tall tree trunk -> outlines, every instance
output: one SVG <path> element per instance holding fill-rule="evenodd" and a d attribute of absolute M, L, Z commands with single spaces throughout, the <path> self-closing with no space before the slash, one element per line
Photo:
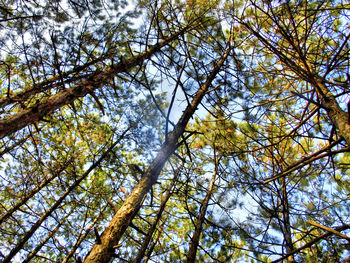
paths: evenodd
<path fill-rule="evenodd" d="M 37 254 L 41 249 L 47 242 L 50 238 L 53 238 L 56 233 L 63 224 L 71 214 L 73 212 L 70 212 L 70 213 L 66 215 L 52 231 L 47 235 L 45 239 L 43 239 L 40 243 L 35 249 L 31 251 L 27 257 L 22 263 L 29 263 Z"/>
<path fill-rule="evenodd" d="M 287 254 L 291 254 L 294 249 L 292 238 L 291 228 L 290 223 L 290 214 L 288 198 L 286 182 L 286 178 L 284 176 L 282 179 L 281 177 L 282 183 L 282 201 L 281 199 L 282 205 L 283 222 L 283 226 L 284 230 L 283 231 L 286 250 Z M 294 257 L 292 254 L 287 260 L 288 263 L 295 263 Z"/>
<path fill-rule="evenodd" d="M 155 231 L 159 221 L 166 206 L 166 204 L 170 197 L 172 192 L 171 191 L 175 184 L 183 166 L 183 162 L 175 173 L 175 175 L 164 196 L 157 214 L 148 231 L 147 230 L 147 234 L 143 240 L 141 247 L 134 261 L 134 263 L 140 263 L 142 259 L 143 259 L 148 246 L 154 232 Z"/>
<path fill-rule="evenodd" d="M 142 263 L 147 263 L 150 259 L 154 249 L 157 243 L 158 243 L 160 238 L 163 233 L 164 227 L 165 222 L 161 222 L 160 226 L 159 227 L 158 232 L 156 237 L 153 241 L 144 259 L 144 262 Z M 167 221 L 168 217 L 168 215 L 166 218 Z"/>
<path fill-rule="evenodd" d="M 191 238 L 191 240 L 189 250 L 187 256 L 186 262 L 189 263 L 194 263 L 196 258 L 196 255 L 200 239 L 200 236 L 202 232 L 203 226 L 204 221 L 210 198 L 212 196 L 213 188 L 215 182 L 219 164 L 221 157 L 222 156 L 219 156 L 215 163 L 215 168 L 210 182 L 208 188 L 207 193 L 201 205 L 200 213 L 199 214 L 196 220 L 195 230 Z"/>
<path fill-rule="evenodd" d="M 27 88 L 22 87 L 23 91 L 14 94 L 9 97 L 5 97 L 0 99 L 0 107 L 4 107 L 20 101 L 24 101 L 28 99 L 34 95 L 42 92 L 47 91 L 62 85 L 62 80 L 64 80 L 64 84 L 67 84 L 78 81 L 77 80 L 82 77 L 75 77 L 74 75 L 95 64 L 99 62 L 103 62 L 104 60 L 111 59 L 111 57 L 102 56 L 98 58 L 88 62 L 84 65 L 78 66 L 72 69 L 61 73 L 45 80 L 39 83 L 37 83 Z M 85 79 L 88 76 L 84 76 Z M 94 73 L 90 73 L 90 75 Z"/>
<path fill-rule="evenodd" d="M 312 77 L 310 81 L 315 88 L 319 97 L 321 100 L 321 104 L 327 112 L 328 116 L 339 133 L 340 136 L 344 138 L 348 146 L 350 146 L 350 112 L 346 112 L 341 109 L 335 97 L 326 86 L 320 76 Z"/>
<path fill-rule="evenodd" d="M 108 206 L 109 204 L 108 200 L 105 205 L 100 211 L 94 219 L 93 221 L 88 227 L 85 231 L 85 233 L 81 235 L 69 252 L 61 263 L 68 263 L 69 259 L 75 254 L 77 249 L 84 240 L 89 233 L 95 226 L 99 219 L 101 217 Z"/>
<path fill-rule="evenodd" d="M 306 57 L 301 57 L 299 50 L 295 50 L 295 57 L 291 58 L 283 53 L 283 52 L 276 47 L 272 45 L 270 41 L 253 28 L 250 24 L 240 21 L 240 23 L 248 29 L 260 41 L 272 52 L 292 71 L 303 80 L 307 82 L 313 86 L 316 90 L 317 94 L 321 101 L 321 105 L 326 111 L 328 116 L 332 123 L 337 129 L 339 133 L 346 141 L 348 146 L 350 146 L 350 111 L 346 112 L 342 110 L 337 101 L 334 95 L 325 85 L 325 80 L 315 72 L 312 71 L 312 68 Z"/>
<path fill-rule="evenodd" d="M 22 249 L 25 244 L 33 235 L 36 231 L 41 225 L 62 203 L 65 199 L 95 168 L 99 166 L 102 161 L 107 157 L 114 148 L 126 134 L 130 128 L 128 128 L 118 139 L 118 140 L 111 145 L 100 157 L 97 161 L 90 166 L 88 170 L 75 181 L 63 194 L 32 226 L 29 231 L 25 233 L 23 237 L 19 240 L 17 244 L 3 260 L 2 263 L 8 263 L 12 262 L 13 257 Z"/>
<path fill-rule="evenodd" d="M 141 65 L 144 61 L 152 56 L 170 43 L 177 39 L 181 35 L 185 33 L 191 27 L 187 26 L 183 28 L 183 29 L 167 38 L 152 46 L 148 49 L 137 56 L 131 58 L 126 60 L 122 60 L 115 65 L 111 65 L 102 72 L 98 71 L 93 73 L 79 83 L 56 94 L 37 102 L 36 104 L 2 120 L 0 120 L 0 139 L 13 133 L 27 126 L 42 120 L 46 116 L 63 106 L 68 105 L 78 98 L 83 97 L 97 89 L 102 87 L 112 81 L 116 74 L 128 71 L 137 65 Z"/>
<path fill-rule="evenodd" d="M 187 106 L 180 119 L 168 137 L 168 139 L 162 146 L 156 157 L 150 165 L 139 182 L 117 212 L 101 236 L 101 244 L 95 244 L 85 259 L 83 263 L 105 263 L 110 261 L 114 255 L 114 246 L 116 246 L 135 215 L 135 211 L 142 203 L 146 195 L 152 186 L 156 182 L 165 163 L 174 152 L 178 146 L 178 140 L 183 135 L 186 126 L 196 110 L 214 79 L 219 72 L 231 49 L 232 48 L 228 48 L 223 57 L 219 60 L 203 85 L 198 90 L 191 103 Z"/>
<path fill-rule="evenodd" d="M 67 161 L 60 169 L 60 170 L 56 172 L 47 178 L 43 181 L 35 188 L 29 193 L 23 197 L 22 197 L 20 201 L 14 205 L 5 213 L 0 217 L 0 225 L 4 222 L 15 212 L 30 199 L 37 193 L 62 173 L 68 166 L 70 161 Z"/>

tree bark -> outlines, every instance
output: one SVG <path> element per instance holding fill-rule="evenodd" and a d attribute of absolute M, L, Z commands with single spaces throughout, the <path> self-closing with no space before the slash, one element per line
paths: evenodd
<path fill-rule="evenodd" d="M 180 119 L 168 137 L 168 139 L 162 146 L 159 152 L 139 182 L 134 188 L 132 192 L 124 202 L 107 227 L 101 236 L 101 244 L 95 244 L 85 259 L 83 263 L 105 263 L 110 261 L 114 255 L 114 246 L 116 246 L 135 215 L 138 207 L 140 207 L 146 195 L 152 186 L 156 182 L 165 163 L 174 152 L 178 146 L 178 140 L 183 135 L 186 126 L 196 110 L 214 79 L 219 72 L 231 49 L 232 48 L 228 48 L 223 57 L 219 60 L 203 85 L 198 90 L 191 103 L 187 106 Z"/>
<path fill-rule="evenodd" d="M 28 88 L 22 87 L 23 91 L 16 93 L 11 96 L 0 99 L 0 107 L 4 107 L 19 101 L 24 101 L 28 99 L 34 95 L 44 91 L 47 91 L 51 89 L 62 85 L 62 78 L 65 84 L 69 84 L 70 83 L 78 80 L 78 77 L 74 77 L 74 75 L 79 73 L 90 66 L 108 59 L 111 57 L 106 56 L 102 56 L 98 58 L 88 62 L 86 64 L 76 67 L 71 70 L 66 71 L 47 79 Z M 89 75 L 83 76 L 85 78 L 92 74 L 91 72 Z M 80 75 L 79 78 L 83 78 Z"/>
<path fill-rule="evenodd" d="M 45 99 L 43 101 L 39 101 L 34 105 L 2 120 L 0 120 L 0 139 L 13 133 L 27 126 L 43 120 L 43 118 L 61 107 L 69 104 L 78 98 L 83 97 L 97 89 L 102 87 L 111 81 L 112 81 L 116 74 L 129 71 L 132 68 L 143 63 L 147 59 L 175 40 L 181 35 L 185 33 L 190 27 L 186 25 L 183 29 L 154 45 L 137 56 L 131 58 L 126 60 L 122 60 L 115 65 L 110 66 L 101 72 L 98 71 L 90 75 L 79 83 Z"/>
<path fill-rule="evenodd" d="M 153 240 L 151 245 L 144 259 L 144 262 L 142 263 L 147 263 L 151 258 L 151 256 L 156 245 L 159 241 L 160 238 L 163 233 L 164 227 L 165 222 L 162 222 L 162 223 L 159 227 L 157 235 L 155 239 Z"/>
<path fill-rule="evenodd" d="M 284 54 L 283 51 L 272 45 L 270 40 L 266 38 L 252 27 L 249 23 L 241 21 L 239 22 L 244 26 L 260 41 L 273 53 L 292 71 L 303 80 L 311 84 L 316 90 L 317 94 L 321 101 L 321 105 L 326 111 L 328 116 L 332 123 L 337 129 L 342 138 L 344 138 L 348 146 L 350 146 L 350 112 L 346 112 L 342 110 L 337 101 L 334 95 L 326 86 L 323 78 L 313 71 L 311 66 L 305 55 L 300 54 L 298 50 L 295 50 L 295 56 L 293 59 Z"/>
<path fill-rule="evenodd" d="M 344 138 L 348 146 L 350 146 L 350 112 L 346 112 L 340 108 L 340 107 L 334 96 L 326 86 L 323 81 L 320 77 L 316 77 L 311 80 L 311 83 L 315 88 L 321 101 L 321 104 L 326 111 L 330 119 L 342 138 Z"/>

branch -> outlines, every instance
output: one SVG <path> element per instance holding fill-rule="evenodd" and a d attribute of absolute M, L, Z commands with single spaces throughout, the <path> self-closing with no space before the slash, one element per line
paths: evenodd
<path fill-rule="evenodd" d="M 303 166 L 323 157 L 337 153 L 346 152 L 348 152 L 350 149 L 349 147 L 344 148 L 331 152 L 327 150 L 329 150 L 336 145 L 340 143 L 343 139 L 341 138 L 324 147 L 318 151 L 308 156 L 303 158 L 290 166 L 284 171 L 271 178 L 264 181 L 264 184 L 267 184 L 273 181 L 283 177 L 292 172 Z M 323 152 L 328 151 L 325 153 Z"/>
<path fill-rule="evenodd" d="M 338 231 L 331 228 L 325 226 L 313 221 L 306 221 L 306 223 L 308 223 L 322 229 L 332 233 L 333 234 L 337 235 L 349 241 L 350 241 L 350 237 L 346 236 L 346 235 L 341 233 Z"/>
<path fill-rule="evenodd" d="M 278 259 L 271 262 L 272 263 L 276 263 L 281 261 L 298 252 L 302 250 L 310 247 L 314 244 L 320 241 L 333 234 L 332 232 L 327 232 L 317 237 L 313 240 L 303 246 L 302 246 L 298 248 Z M 350 224 L 346 224 L 338 227 L 335 227 L 336 231 L 342 231 L 350 228 Z"/>

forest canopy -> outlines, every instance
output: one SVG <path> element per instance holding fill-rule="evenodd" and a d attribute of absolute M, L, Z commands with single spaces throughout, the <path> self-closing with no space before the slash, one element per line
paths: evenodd
<path fill-rule="evenodd" d="M 350 85 L 350 2 L 341 0 L 329 1 L 284 0 L 280 1 L 168 0 L 135 1 L 97 0 L 11 0 L 0 3 L 0 262 L 63 262 L 67 263 L 118 262 L 344 262 L 350 261 Z"/>

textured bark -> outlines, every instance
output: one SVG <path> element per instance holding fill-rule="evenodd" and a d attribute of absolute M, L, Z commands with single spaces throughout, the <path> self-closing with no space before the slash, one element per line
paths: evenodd
<path fill-rule="evenodd" d="M 175 126 L 173 131 L 169 134 L 168 139 L 162 146 L 159 152 L 139 182 L 134 188 L 132 192 L 124 202 L 107 227 L 101 236 L 101 244 L 95 244 L 85 259 L 83 263 L 105 263 L 110 261 L 114 255 L 114 246 L 116 246 L 135 215 L 135 213 L 142 203 L 146 195 L 152 186 L 156 182 L 163 167 L 168 158 L 173 154 L 176 149 L 179 138 L 183 135 L 186 126 L 202 100 L 212 82 L 220 70 L 230 51 L 230 49 L 228 49 L 209 75 L 206 81 L 198 90 L 191 103 L 186 108 L 177 124 Z"/>
<path fill-rule="evenodd" d="M 221 157 L 219 157 L 215 165 L 215 169 L 208 187 L 207 193 L 201 205 L 200 213 L 199 214 L 196 220 L 195 230 L 191 238 L 191 240 L 189 250 L 187 256 L 186 262 L 189 263 L 194 263 L 196 259 L 196 255 L 203 227 L 203 225 L 210 198 L 212 195 L 214 185 L 216 178 L 218 167 Z"/>
<path fill-rule="evenodd" d="M 182 163 L 176 173 L 171 183 L 168 188 L 164 197 L 162 201 L 159 209 L 154 221 L 152 223 L 144 239 L 143 240 L 141 247 L 134 261 L 134 263 L 140 263 L 141 261 L 144 257 L 150 241 L 154 232 L 155 231 L 159 221 L 166 206 L 166 204 L 169 199 L 171 195 L 171 191 L 175 184 L 182 168 L 183 164 L 184 163 Z"/>
<path fill-rule="evenodd" d="M 311 81 L 317 92 L 321 100 L 322 105 L 327 112 L 328 116 L 337 129 L 340 136 L 344 138 L 348 146 L 350 146 L 350 128 L 349 117 L 350 112 L 346 112 L 341 109 L 333 94 L 329 90 L 325 85 L 323 81 L 319 78 L 315 78 Z"/>
<path fill-rule="evenodd" d="M 152 46 L 148 49 L 137 56 L 131 58 L 126 60 L 122 60 L 115 65 L 110 66 L 103 71 L 99 72 L 96 72 L 72 87 L 64 90 L 41 101 L 39 101 L 34 105 L 0 121 L 0 138 L 7 136 L 31 124 L 41 121 L 46 116 L 63 106 L 71 103 L 78 98 L 83 97 L 95 90 L 102 87 L 111 81 L 119 73 L 126 72 L 138 65 L 140 65 L 147 59 L 156 53 L 160 51 L 162 47 L 166 46 L 177 38 L 189 29 L 189 27 L 184 27 L 183 29 L 167 38 Z"/>
<path fill-rule="evenodd" d="M 62 85 L 62 78 L 65 84 L 68 84 L 81 78 L 82 76 L 74 77 L 74 75 L 79 73 L 90 66 L 103 61 L 110 57 L 101 57 L 93 60 L 83 65 L 73 68 L 72 70 L 66 71 L 45 80 L 39 83 L 34 84 L 32 87 L 28 87 L 26 88 L 22 87 L 23 91 L 17 93 L 8 97 L 0 99 L 0 107 L 4 107 L 11 104 L 21 101 L 24 101 L 32 96 L 41 92 L 50 90 L 51 89 Z M 82 77 L 86 78 L 92 74 L 91 74 Z"/>

